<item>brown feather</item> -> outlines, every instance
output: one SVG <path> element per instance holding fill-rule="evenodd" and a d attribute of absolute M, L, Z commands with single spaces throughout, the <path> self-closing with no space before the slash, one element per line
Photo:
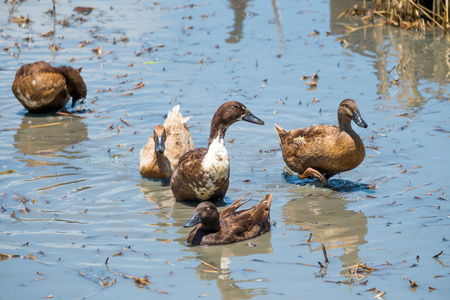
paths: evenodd
<path fill-rule="evenodd" d="M 74 103 L 79 99 L 86 97 L 86 86 L 78 71 L 68 66 L 63 66 L 56 68 L 43 61 L 36 62 L 24 65 L 16 72 L 16 76 L 12 86 L 12 90 L 15 96 L 26 109 L 32 112 L 46 112 L 64 109 L 71 96 Z"/>
<path fill-rule="evenodd" d="M 239 211 L 233 211 L 249 200 L 241 203 L 242 198 L 238 200 L 231 205 L 234 209 L 230 210 L 224 209 L 228 212 L 218 214 L 215 206 L 210 202 L 206 201 L 199 204 L 196 211 L 201 217 L 202 223 L 196 225 L 187 238 L 187 242 L 196 245 L 219 245 L 242 241 L 256 237 L 265 233 L 270 230 L 271 225 L 270 220 L 270 208 L 272 200 L 272 195 L 268 194 L 256 205 L 248 209 Z M 210 224 L 219 224 L 218 229 Z"/>
<path fill-rule="evenodd" d="M 299 176 L 309 168 L 316 170 L 328 178 L 337 173 L 350 170 L 358 166 L 363 160 L 365 156 L 365 151 L 363 143 L 361 139 L 353 130 L 350 123 L 356 114 L 360 119 L 358 106 L 354 100 L 347 99 L 342 101 L 339 107 L 338 112 L 339 127 L 330 125 L 320 125 L 287 131 L 275 124 L 282 150 L 283 158 L 290 169 L 299 173 Z M 367 127 L 366 123 L 360 118 L 363 127 Z"/>

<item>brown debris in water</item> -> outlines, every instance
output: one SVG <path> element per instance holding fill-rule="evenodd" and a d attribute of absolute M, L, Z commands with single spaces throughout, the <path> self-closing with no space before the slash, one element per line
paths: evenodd
<path fill-rule="evenodd" d="M 15 23 L 22 27 L 28 27 L 32 22 L 30 18 L 28 17 L 21 16 L 17 17 L 14 17 L 10 19 L 10 22 Z"/>
<path fill-rule="evenodd" d="M 0 261 L 8 260 L 9 259 L 16 258 L 20 257 L 20 255 L 8 254 L 6 254 L 0 253 Z"/>
<path fill-rule="evenodd" d="M 307 243 L 310 243 L 311 241 L 311 239 L 313 235 L 311 232 L 307 241 Z"/>
<path fill-rule="evenodd" d="M 325 261 L 325 263 L 329 263 L 329 261 L 327 255 L 326 249 L 323 243 L 321 243 L 322 249 L 324 255 Z"/>
<path fill-rule="evenodd" d="M 109 270 L 108 271 L 118 276 L 122 276 L 124 278 L 130 279 L 134 280 L 134 281 L 136 285 L 139 289 L 145 288 L 150 290 L 155 291 L 161 294 L 167 294 L 167 292 L 156 289 L 151 288 L 148 286 L 152 283 L 151 282 L 147 277 L 148 276 L 141 277 L 137 277 Z"/>
<path fill-rule="evenodd" d="M 115 278 L 110 282 L 105 278 L 112 279 L 109 277 L 100 277 L 95 274 L 87 269 L 85 267 L 85 270 L 89 272 L 91 274 L 96 278 L 100 281 L 99 282 L 103 288 L 106 288 L 111 286 L 116 283 L 116 279 Z M 88 276 L 80 271 L 79 270 L 79 274 L 85 277 L 87 277 Z"/>
<path fill-rule="evenodd" d="M 53 37 L 54 33 L 54 32 L 50 30 L 51 31 L 48 31 L 44 33 L 43 32 L 40 36 L 42 37 L 49 38 Z"/>
<path fill-rule="evenodd" d="M 74 113 L 57 112 L 56 112 L 56 114 L 60 115 L 69 116 L 71 117 L 83 119 L 87 117 L 85 117 L 77 115 Z"/>
<path fill-rule="evenodd" d="M 96 54 L 97 54 L 99 58 L 102 58 L 103 56 L 103 47 L 102 45 L 96 48 L 93 48 L 92 51 Z"/>
<path fill-rule="evenodd" d="M 87 41 L 80 42 L 80 45 L 79 43 L 78 48 L 82 48 L 87 45 L 90 44 L 94 43 L 91 41 L 85 40 Z"/>
<path fill-rule="evenodd" d="M 129 123 L 122 118 L 120 118 L 121 121 L 129 127 L 132 127 Z"/>
<path fill-rule="evenodd" d="M 14 58 L 18 58 L 21 52 L 21 50 L 19 45 L 16 41 L 13 45 L 3 48 L 4 51 L 6 52 L 10 51 L 8 50 L 15 47 L 16 49 L 17 47 L 17 54 L 16 54 L 12 52 L 10 52 L 10 55 L 14 57 Z"/>
<path fill-rule="evenodd" d="M 413 280 L 409 280 L 411 288 L 412 287 L 418 287 L 418 284 Z"/>
<path fill-rule="evenodd" d="M 92 11 L 98 9 L 94 7 L 75 7 L 74 10 L 76 12 L 83 15 L 89 15 Z"/>
<path fill-rule="evenodd" d="M 380 298 L 386 294 L 386 292 L 383 292 L 375 296 L 375 298 Z"/>
<path fill-rule="evenodd" d="M 444 251 L 440 251 L 440 252 L 433 256 L 433 258 L 438 258 L 443 252 Z"/>
<path fill-rule="evenodd" d="M 127 89 L 128 90 L 135 90 L 143 88 L 145 85 L 143 82 L 139 82 L 139 83 L 135 85 L 135 87 Z"/>
<path fill-rule="evenodd" d="M 120 97 L 127 96 L 131 96 L 134 94 L 132 93 L 124 93 L 126 94 L 121 94 L 113 96 L 111 97 Z"/>

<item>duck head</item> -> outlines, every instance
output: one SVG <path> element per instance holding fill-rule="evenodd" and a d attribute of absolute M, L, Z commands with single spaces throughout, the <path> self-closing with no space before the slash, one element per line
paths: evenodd
<path fill-rule="evenodd" d="M 339 107 L 338 110 L 338 119 L 341 126 L 341 122 L 350 123 L 351 119 L 352 120 L 360 127 L 366 128 L 369 126 L 368 125 L 362 118 L 357 104 L 355 100 L 350 99 L 346 99 L 341 102 Z"/>
<path fill-rule="evenodd" d="M 163 154 L 165 150 L 166 131 L 165 130 L 164 126 L 155 126 L 154 129 L 153 133 L 153 137 L 155 144 L 155 152 L 159 154 Z"/>
<path fill-rule="evenodd" d="M 241 121 L 245 121 L 256 124 L 261 125 L 266 124 L 262 120 L 253 115 L 247 107 L 243 104 L 239 102 L 235 101 L 230 101 L 221 105 L 215 114 L 211 123 L 211 127 L 210 140 L 211 142 L 219 133 L 222 138 L 225 134 L 225 132 L 228 128 L 230 126 L 236 122 Z"/>
<path fill-rule="evenodd" d="M 263 121 L 252 114 L 248 108 L 243 104 L 237 101 L 230 101 L 221 105 L 214 116 L 212 120 L 217 119 L 219 120 L 228 127 L 234 123 L 242 120 L 260 125 L 264 125 L 264 121 Z"/>
<path fill-rule="evenodd" d="M 183 227 L 185 228 L 194 226 L 197 224 L 202 223 L 203 228 L 208 231 L 214 231 L 216 232 L 220 230 L 219 216 L 219 212 L 214 204 L 208 201 L 202 201 L 197 207 L 194 213 L 190 219 L 184 223 Z"/>
<path fill-rule="evenodd" d="M 63 74 L 66 79 L 67 89 L 69 94 L 72 98 L 72 107 L 74 107 L 77 101 L 82 98 L 85 98 L 87 93 L 87 89 L 85 84 L 80 74 L 82 68 L 77 69 L 67 66 L 61 66 L 57 68 L 63 73 Z"/>

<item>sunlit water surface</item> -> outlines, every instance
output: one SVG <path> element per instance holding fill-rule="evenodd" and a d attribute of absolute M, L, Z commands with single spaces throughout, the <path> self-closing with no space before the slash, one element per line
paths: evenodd
<path fill-rule="evenodd" d="M 0 193 L 0 254 L 17 256 L 0 262 L 1 299 L 145 298 L 152 297 L 223 299 L 245 299 L 264 295 L 272 298 L 371 298 L 385 291 L 384 299 L 447 299 L 450 292 L 448 176 L 450 141 L 449 108 L 450 42 L 440 31 L 424 33 L 362 23 L 356 19 L 338 15 L 353 1 L 168 1 L 157 2 L 137 1 L 57 1 L 57 21 L 67 20 L 67 28 L 58 22 L 54 39 L 59 51 L 51 52 L 52 39 L 40 36 L 54 27 L 50 1 L 27 1 L 10 14 L 5 3 L 0 13 L 1 48 L 19 43 L 0 54 Z M 245 207 L 256 204 L 266 193 L 272 193 L 271 232 L 246 242 L 214 247 L 192 247 L 184 243 L 189 230 L 182 227 L 195 208 L 174 201 L 168 183 L 141 179 L 138 170 L 139 152 L 151 134 L 153 126 L 163 123 L 165 114 L 178 102 L 184 115 L 191 116 L 190 128 L 196 147 L 206 147 L 211 117 L 224 100 L 239 100 L 267 124 L 263 127 L 240 121 L 228 129 L 226 141 L 231 163 L 230 187 L 225 200 L 228 204 L 240 197 L 253 198 Z M 354 128 L 366 145 L 366 158 L 358 168 L 334 177 L 328 189 L 311 180 L 300 181 L 296 176 L 283 175 L 284 164 L 273 123 L 290 130 L 314 124 L 337 124 L 336 112 L 339 102 L 346 98 L 355 99 L 369 128 Z M 38 59 L 83 68 L 82 75 L 88 87 L 88 96 L 81 109 L 90 110 L 76 117 L 28 114 L 10 91 L 15 72 L 21 65 Z M 8 21 L 11 17 L 28 16 L 32 22 L 27 28 Z M 318 87 L 309 87 L 301 77 L 319 74 Z M 73 11 L 77 5 L 97 8 L 85 16 Z M 134 278 L 147 276 L 152 284 L 142 287 L 135 283 Z M 374 269 L 354 272 L 358 262 Z M 325 263 L 322 244 L 326 247 L 329 263 Z M 102 56 L 92 50 L 102 45 Z M 366 189 L 367 184 L 376 185 L 375 190 Z M 357 28 L 350 33 L 345 26 Z"/>

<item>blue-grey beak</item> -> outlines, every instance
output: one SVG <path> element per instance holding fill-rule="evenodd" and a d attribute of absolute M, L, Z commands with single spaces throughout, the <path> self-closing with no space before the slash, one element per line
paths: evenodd
<path fill-rule="evenodd" d="M 264 125 L 265 124 L 264 121 L 263 121 L 255 116 L 249 111 L 247 111 L 245 115 L 242 118 L 242 120 L 252 123 L 260 125 Z"/>
<path fill-rule="evenodd" d="M 183 224 L 183 227 L 188 228 L 186 227 L 191 227 L 197 224 L 201 223 L 201 219 L 199 213 L 197 212 L 195 212 L 191 218 Z"/>
<path fill-rule="evenodd" d="M 164 136 L 157 136 L 155 143 L 155 151 L 160 154 L 163 154 L 165 150 L 165 143 L 163 137 Z"/>
<path fill-rule="evenodd" d="M 360 127 L 367 128 L 368 126 L 368 125 L 362 118 L 359 111 L 355 111 L 353 115 L 352 120 Z"/>

